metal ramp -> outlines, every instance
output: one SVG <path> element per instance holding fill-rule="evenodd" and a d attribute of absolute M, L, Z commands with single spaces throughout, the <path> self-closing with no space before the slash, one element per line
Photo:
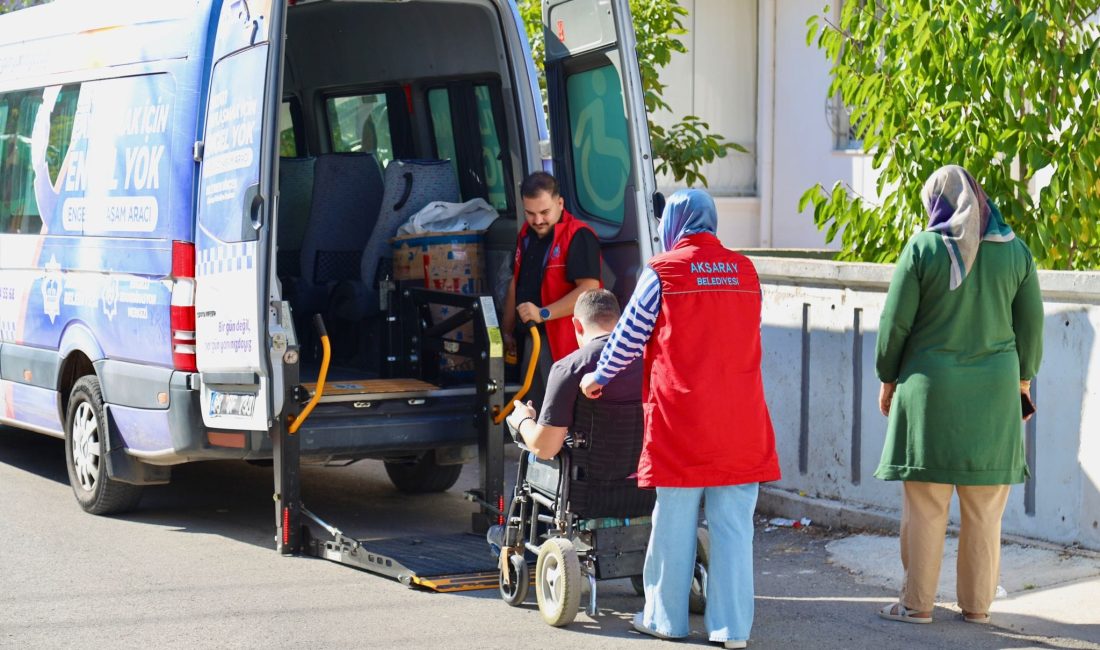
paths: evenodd
<path fill-rule="evenodd" d="M 390 321 L 396 329 L 392 372 L 396 377 L 377 379 L 342 379 L 328 382 L 319 396 L 315 383 L 300 383 L 297 364 L 284 364 L 284 411 L 271 428 L 274 471 L 274 496 L 277 550 L 284 555 L 307 554 L 393 578 L 409 586 L 446 592 L 496 587 L 499 574 L 497 559 L 493 557 L 483 534 L 493 524 L 502 523 L 504 514 L 503 433 L 495 418 L 503 412 L 505 390 L 503 344 L 491 296 L 456 294 L 412 288 L 401 290 L 400 300 L 391 303 Z M 463 533 L 365 541 L 350 538 L 306 509 L 301 499 L 299 438 L 295 433 L 317 402 L 357 402 L 383 398 L 415 400 L 458 395 L 469 397 L 469 413 L 477 433 L 480 488 L 467 492 L 466 497 L 481 507 L 472 515 L 471 526 L 475 534 Z M 475 369 L 472 384 L 444 388 L 427 380 L 442 353 L 470 358 Z M 450 305 L 457 313 L 440 323 L 430 325 L 429 305 Z M 446 334 L 468 322 L 474 322 L 473 341 L 450 340 Z M 330 533 L 330 539 L 315 538 L 304 518 L 308 518 Z M 314 317 L 321 336 L 327 369 L 329 344 L 322 319 Z M 289 341 L 288 354 L 297 355 L 297 341 Z"/>
<path fill-rule="evenodd" d="M 311 555 L 395 579 L 407 586 L 439 592 L 450 592 L 496 588 L 498 584 L 498 559 L 492 555 L 484 536 L 467 533 L 415 536 L 359 541 L 336 533 L 333 540 L 310 540 L 309 549 Z"/>

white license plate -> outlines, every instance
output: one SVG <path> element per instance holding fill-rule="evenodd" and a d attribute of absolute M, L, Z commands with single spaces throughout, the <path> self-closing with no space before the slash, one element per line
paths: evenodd
<path fill-rule="evenodd" d="M 234 416 L 249 417 L 253 415 L 257 397 L 256 393 L 232 393 L 216 391 L 211 391 L 209 413 L 214 416 Z"/>

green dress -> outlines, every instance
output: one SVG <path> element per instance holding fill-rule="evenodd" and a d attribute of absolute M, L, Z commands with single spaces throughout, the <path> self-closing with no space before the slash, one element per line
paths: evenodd
<path fill-rule="evenodd" d="M 1034 261 L 1026 245 L 1017 238 L 1007 242 L 983 241 L 971 271 L 957 290 L 949 291 L 950 262 L 947 249 L 938 233 L 921 232 L 910 239 L 897 263 L 881 318 L 876 354 L 876 371 L 881 382 L 897 382 L 883 452 L 875 476 L 885 480 L 909 480 L 961 485 L 997 485 L 1023 482 L 1029 474 L 1024 458 L 1019 380 L 1032 378 L 1039 367 L 1042 351 L 1043 308 Z"/>

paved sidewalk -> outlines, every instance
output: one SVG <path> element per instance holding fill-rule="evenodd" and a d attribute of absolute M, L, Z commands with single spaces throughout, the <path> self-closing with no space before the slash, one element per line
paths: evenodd
<path fill-rule="evenodd" d="M 1006 542 L 1002 548 L 1001 584 L 1005 593 L 995 600 L 991 608 L 994 626 L 1035 635 L 1079 639 L 1100 644 L 1100 611 L 1096 606 L 1100 601 L 1100 555 L 1093 553 L 1060 551 L 1048 546 L 1032 546 Z M 826 545 L 830 561 L 849 570 L 860 583 L 884 587 L 896 591 L 900 590 L 902 570 L 897 536 L 856 534 L 831 541 Z M 950 535 L 946 541 L 937 596 L 938 605 L 957 612 L 955 588 L 958 539 Z"/>
<path fill-rule="evenodd" d="M 62 442 L 39 435 L 0 430 L 0 518 L 9 543 L 0 547 L 0 648 L 79 648 L 105 640 L 112 648 L 147 649 L 336 647 L 341 648 L 474 648 L 478 650 L 554 648 L 664 650 L 707 647 L 702 616 L 691 618 L 692 638 L 679 646 L 645 637 L 631 629 L 630 618 L 643 604 L 626 579 L 599 583 L 598 615 L 581 614 L 567 629 L 550 628 L 541 620 L 532 595 L 521 608 L 508 607 L 493 590 L 448 594 L 415 592 L 392 580 L 311 558 L 282 558 L 272 550 L 271 471 L 240 463 L 197 463 L 174 468 L 172 484 L 149 489 L 139 511 L 115 518 L 87 516 L 75 505 L 64 467 Z M 779 528 L 769 531 L 761 518 L 755 536 L 756 617 L 749 648 L 753 650 L 891 650 L 1096 648 L 1096 621 L 1074 624 L 1058 618 L 1067 611 L 1083 615 L 1099 601 L 1072 583 L 1026 590 L 997 607 L 1016 606 L 1028 616 L 1017 629 L 964 624 L 941 606 L 932 625 L 911 625 L 878 619 L 876 610 L 897 597 L 896 589 L 830 561 L 829 547 L 839 548 L 852 533 L 815 524 L 803 529 Z M 461 497 L 461 490 L 477 486 L 476 467 L 468 467 L 456 488 L 446 493 L 411 497 L 394 492 L 379 462 L 337 468 L 303 467 L 303 492 L 310 507 L 349 534 L 363 537 L 414 536 L 466 530 L 474 506 Z M 880 552 L 892 557 L 896 541 L 884 537 Z"/>

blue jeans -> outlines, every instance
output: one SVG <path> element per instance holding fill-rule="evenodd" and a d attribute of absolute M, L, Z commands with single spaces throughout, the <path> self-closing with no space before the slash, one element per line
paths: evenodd
<path fill-rule="evenodd" d="M 705 620 L 710 641 L 748 640 L 754 614 L 753 560 L 752 555 L 753 517 L 760 484 L 749 484 L 701 488 L 657 488 L 657 498 L 652 517 L 652 530 L 644 566 L 645 606 L 641 623 L 649 629 L 670 637 L 686 637 L 690 631 L 688 605 L 696 553 L 696 531 L 701 498 L 705 495 L 705 513 L 709 528 L 710 544 Z"/>

